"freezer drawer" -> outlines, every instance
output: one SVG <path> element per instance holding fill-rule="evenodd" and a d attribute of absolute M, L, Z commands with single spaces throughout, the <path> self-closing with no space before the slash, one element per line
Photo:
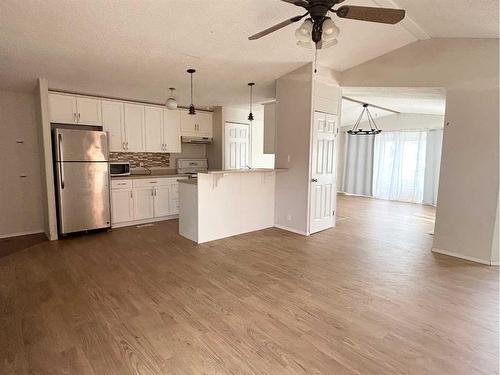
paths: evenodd
<path fill-rule="evenodd" d="M 110 227 L 110 207 L 109 184 L 109 167 L 107 162 L 94 162 L 90 163 L 82 162 L 70 162 L 68 163 L 57 163 L 58 202 L 59 210 L 59 232 L 63 234 L 94 229 Z"/>

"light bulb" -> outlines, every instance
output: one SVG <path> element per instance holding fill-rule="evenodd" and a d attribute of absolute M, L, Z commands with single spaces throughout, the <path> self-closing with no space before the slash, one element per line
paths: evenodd
<path fill-rule="evenodd" d="M 331 40 L 335 38 L 339 35 L 340 31 L 339 29 L 332 20 L 331 18 L 326 18 L 323 23 L 322 26 L 322 33 L 325 41 L 326 40 Z"/>
<path fill-rule="evenodd" d="M 175 99 L 173 98 L 168 98 L 166 102 L 166 107 L 171 110 L 173 110 L 177 109 L 178 105 Z"/>
<path fill-rule="evenodd" d="M 301 26 L 297 29 L 295 34 L 298 40 L 304 42 L 305 42 L 310 39 L 313 27 L 313 24 L 311 19 L 306 19 Z"/>

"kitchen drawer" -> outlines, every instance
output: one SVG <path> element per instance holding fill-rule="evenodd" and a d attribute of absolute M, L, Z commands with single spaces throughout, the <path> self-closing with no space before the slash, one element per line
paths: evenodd
<path fill-rule="evenodd" d="M 111 183 L 112 189 L 131 189 L 132 187 L 132 180 L 112 180 Z"/>
<path fill-rule="evenodd" d="M 171 184 L 172 182 L 170 178 L 150 178 L 146 179 L 137 179 L 133 180 L 133 188 L 142 187 L 166 186 Z"/>

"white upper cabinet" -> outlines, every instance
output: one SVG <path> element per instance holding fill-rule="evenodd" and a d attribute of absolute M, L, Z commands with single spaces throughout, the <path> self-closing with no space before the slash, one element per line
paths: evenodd
<path fill-rule="evenodd" d="M 181 110 L 172 110 L 164 109 L 163 121 L 163 131 L 164 151 L 171 153 L 181 153 Z"/>
<path fill-rule="evenodd" d="M 161 107 L 145 106 L 144 118 L 145 128 L 145 150 L 148 152 L 165 152 L 165 144 L 163 134 L 163 108 Z"/>
<path fill-rule="evenodd" d="M 189 115 L 188 111 L 182 110 L 180 111 L 181 123 L 181 131 L 183 136 L 196 136 L 197 134 L 197 114 L 193 115 Z"/>
<path fill-rule="evenodd" d="M 76 96 L 77 108 L 77 118 L 78 124 L 99 126 L 102 125 L 101 112 L 101 100 L 92 98 Z"/>
<path fill-rule="evenodd" d="M 198 132 L 200 136 L 207 137 L 212 137 L 213 131 L 213 117 L 211 112 L 199 112 L 198 115 Z"/>
<path fill-rule="evenodd" d="M 190 115 L 187 111 L 181 110 L 181 130 L 183 136 L 193 136 L 208 137 L 212 137 L 213 131 L 213 120 L 211 112 L 205 112 L 199 111 L 194 115 Z"/>
<path fill-rule="evenodd" d="M 111 152 L 121 152 L 125 151 L 125 134 L 123 116 L 124 107 L 122 102 L 102 100 L 102 116 L 103 130 L 108 132 L 109 147 Z"/>
<path fill-rule="evenodd" d="M 77 97 L 63 94 L 49 93 L 49 105 L 50 123 L 77 124 L 77 107 L 76 98 Z"/>
<path fill-rule="evenodd" d="M 49 104 L 50 122 L 55 123 L 89 125 L 99 126 L 102 125 L 101 108 L 101 100 L 99 99 L 64 94 L 54 93 L 50 92 L 49 95 Z"/>
<path fill-rule="evenodd" d="M 144 143 L 144 106 L 135 104 L 125 103 L 124 106 L 124 126 L 126 138 L 125 143 L 125 151 L 132 152 L 140 152 L 145 150 Z"/>

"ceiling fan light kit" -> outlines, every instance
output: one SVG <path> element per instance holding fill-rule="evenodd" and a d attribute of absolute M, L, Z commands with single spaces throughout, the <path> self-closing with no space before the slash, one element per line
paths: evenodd
<path fill-rule="evenodd" d="M 308 48 L 310 43 L 314 43 L 317 49 L 325 48 L 336 44 L 336 39 L 340 31 L 332 19 L 328 16 L 329 12 L 336 14 L 337 17 L 342 18 L 365 21 L 389 24 L 395 24 L 401 21 L 405 15 L 405 11 L 400 9 L 379 8 L 373 7 L 355 6 L 347 5 L 334 9 L 335 6 L 343 2 L 345 0 L 280 0 L 305 9 L 305 14 L 293 17 L 278 24 L 249 37 L 249 40 L 255 40 L 303 19 L 305 17 L 310 15 L 296 31 L 295 35 L 298 41 L 297 45 Z"/>
<path fill-rule="evenodd" d="M 363 104 L 363 109 L 355 124 L 352 129 L 347 132 L 348 134 L 353 135 L 376 135 L 382 132 L 377 126 L 369 110 L 369 104 Z M 367 118 L 370 129 L 365 129 L 359 128 L 362 119 L 365 112 Z"/>

